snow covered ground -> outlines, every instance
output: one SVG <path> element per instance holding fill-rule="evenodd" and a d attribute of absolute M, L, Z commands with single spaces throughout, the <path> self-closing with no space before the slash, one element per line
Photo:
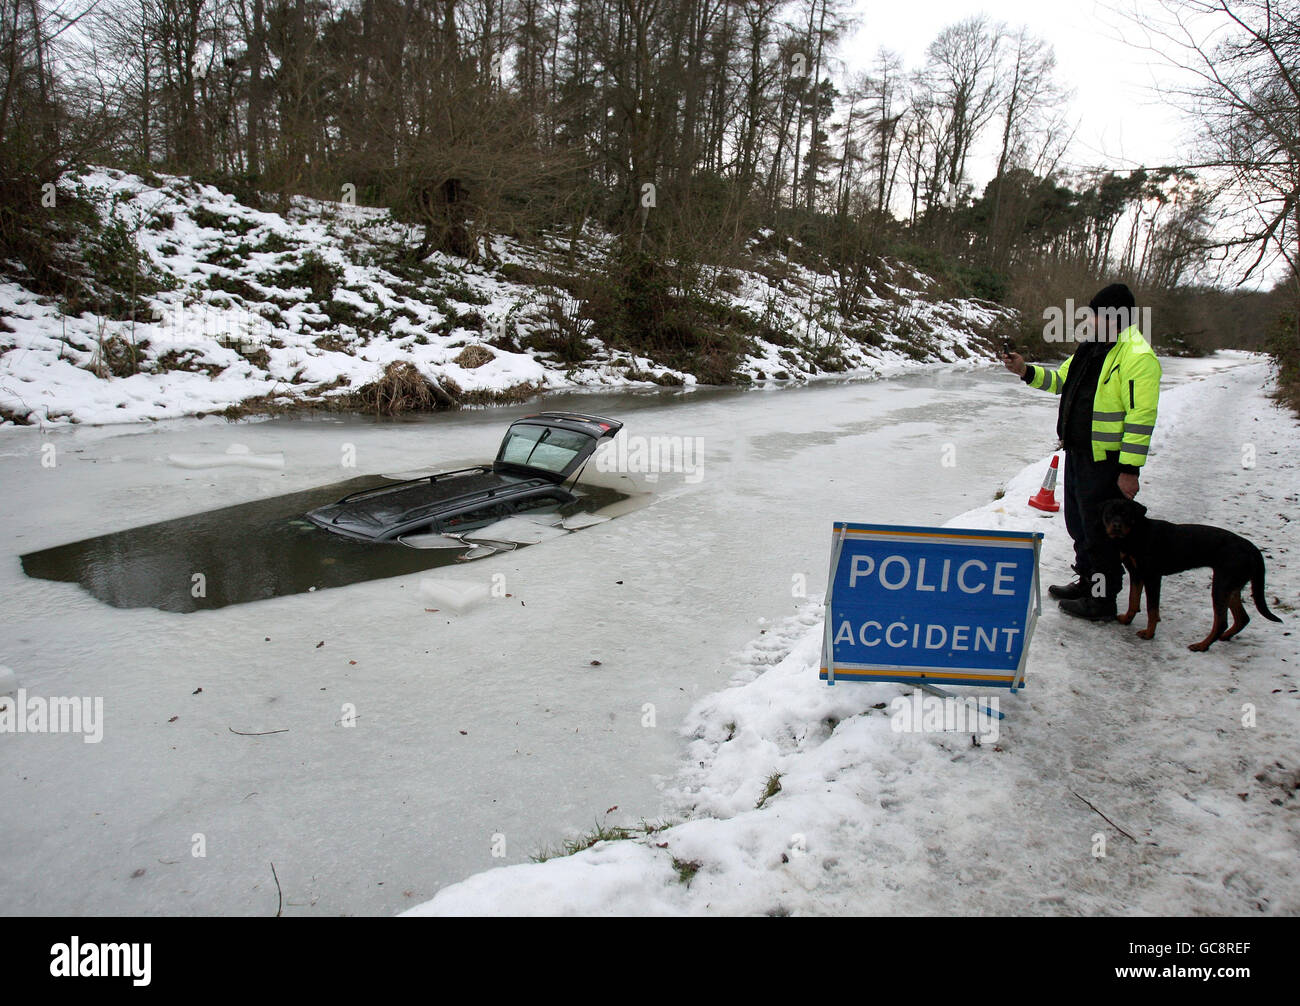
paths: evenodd
<path fill-rule="evenodd" d="M 252 208 L 212 186 L 165 174 L 148 179 L 111 169 L 94 169 L 62 180 L 95 206 L 105 224 L 127 229 L 164 288 L 141 298 L 150 306 L 151 320 L 114 320 L 99 313 L 64 314 L 51 298 L 38 296 L 13 278 L 0 277 L 0 414 L 30 423 L 124 423 L 218 412 L 251 398 L 277 405 L 338 397 L 375 380 L 389 363 L 406 362 L 473 395 L 513 394 L 522 389 L 644 387 L 659 383 L 695 384 L 695 376 L 590 337 L 588 358 L 575 366 L 527 342 L 546 326 L 546 292 L 503 271 L 436 254 L 420 265 L 402 264 L 401 252 L 418 242 L 417 229 L 395 222 L 384 209 L 297 198 L 286 215 Z M 735 370 L 753 380 L 805 380 L 826 373 L 810 362 L 818 347 L 837 346 L 847 371 L 878 377 L 930 363 L 988 360 L 993 331 L 1006 328 L 1012 312 L 988 302 L 940 297 L 932 280 L 901 263 L 884 263 L 861 304 L 860 339 L 836 326 L 834 280 L 762 248 L 755 237 L 751 268 L 730 271 L 715 297 L 752 321 L 750 336 L 765 325 L 779 334 L 779 345 L 759 337 Z M 565 274 L 567 241 L 532 248 L 499 236 L 492 250 L 503 266 Z M 592 232 L 580 242 L 579 265 L 598 264 L 609 238 Z M 107 368 L 115 353 L 135 355 L 139 371 L 112 377 Z M 576 304 L 562 289 L 553 292 L 567 311 Z"/>
<path fill-rule="evenodd" d="M 1300 428 L 1267 398 L 1268 366 L 1249 361 L 1166 392 L 1141 498 L 1158 518 L 1223 525 L 1256 541 L 1268 558 L 1268 596 L 1285 625 L 1256 617 L 1239 638 L 1197 655 L 1186 650 L 1209 626 L 1208 569 L 1166 580 L 1158 635 L 1144 643 L 1130 626 L 1080 624 L 1047 602 L 1031 649 L 1027 690 L 1000 700 L 1007 719 L 977 747 L 968 732 L 905 733 L 891 728 L 901 685 L 843 683 L 831 689 L 817 678 L 822 612 L 816 601 L 774 626 L 745 650 L 732 685 L 695 703 L 684 721 L 690 747 L 668 793 L 680 823 L 635 839 L 604 842 L 574 856 L 491 870 L 444 889 L 412 914 L 1295 914 L 1300 911 L 1300 691 L 1298 687 L 1300 574 L 1292 559 L 1300 510 Z M 1025 505 L 1046 469 L 1042 458 L 1012 477 L 1004 497 L 951 518 L 951 526 L 1047 531 L 1042 563 L 1047 582 L 1062 582 L 1071 552 L 1061 516 L 1045 519 Z M 878 506 L 865 503 L 835 512 L 840 519 L 883 520 Z"/>
<path fill-rule="evenodd" d="M 103 738 L 0 733 L 0 913 L 275 913 L 274 861 L 288 914 L 395 913 L 438 895 L 434 911 L 1086 910 L 1096 906 L 1254 911 L 1296 909 L 1293 863 L 1273 864 L 1280 848 L 1295 859 L 1294 802 L 1279 782 L 1296 769 L 1292 627 L 1256 620 L 1240 639 L 1195 660 L 1181 646 L 1204 629 L 1207 594 L 1195 573 L 1166 585 L 1165 621 L 1148 645 L 1126 631 L 1040 622 L 1028 687 L 1009 710 L 998 751 L 965 738 L 894 737 L 881 713 L 854 715 L 892 694 L 887 685 L 825 687 L 804 666 L 816 609 L 793 595 L 805 577 L 808 598 L 824 591 L 830 525 L 834 518 L 934 524 L 987 501 L 1029 464 L 983 520 L 1050 529 L 1046 569 L 1060 571 L 1061 521 L 1030 517 L 1022 502 L 1051 447 L 1055 402 L 1002 372 L 952 368 L 870 382 L 820 383 L 802 389 L 656 391 L 547 397 L 546 406 L 607 411 L 626 422 L 626 436 L 702 436 L 702 478 L 662 475 L 652 505 L 553 542 L 453 569 L 467 586 L 503 573 L 510 595 L 460 614 L 427 613 L 420 573 L 183 616 L 98 603 L 77 587 L 23 576 L 16 556 L 71 540 L 375 472 L 393 473 L 491 456 L 508 421 L 535 405 L 378 422 L 360 416 L 286 417 L 265 422 L 184 419 L 131 428 L 84 425 L 0 430 L 0 480 L 5 486 L 7 557 L 0 563 L 0 691 L 103 698 Z M 1240 528 L 1271 554 L 1270 592 L 1295 604 L 1284 520 L 1293 513 L 1295 428 L 1262 402 L 1265 366 L 1232 353 L 1204 361 L 1167 361 L 1162 440 L 1144 494 L 1166 516 L 1200 517 Z M 620 842 L 540 867 L 523 866 L 535 854 L 602 823 L 630 827 L 697 808 L 698 818 L 654 839 L 671 847 Z M 1090 836 L 1107 825 L 1065 791 L 1067 782 L 1143 842 L 1110 835 L 1109 859 L 1088 857 Z M 179 468 L 168 456 L 222 457 L 234 446 L 284 467 Z M 1056 655 L 1104 653 L 1098 672 L 1068 671 Z M 671 855 L 702 863 L 689 888 L 678 883 Z M 1256 469 L 1242 471 L 1236 446 L 1250 436 L 1260 447 Z M 780 849 L 802 830 L 809 855 L 780 865 Z M 566 879 L 606 859 L 635 864 L 635 870 L 601 867 L 589 884 Z M 783 789 L 758 811 L 747 811 L 774 770 Z M 1244 701 L 1258 704 L 1260 726 L 1247 734 L 1236 727 Z"/>

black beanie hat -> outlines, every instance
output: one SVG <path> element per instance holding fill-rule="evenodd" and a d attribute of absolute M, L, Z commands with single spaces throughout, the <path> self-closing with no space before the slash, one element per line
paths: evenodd
<path fill-rule="evenodd" d="M 1135 297 L 1129 287 L 1122 283 L 1113 283 L 1104 288 L 1094 295 L 1088 307 L 1095 312 L 1099 309 L 1118 309 L 1131 310 L 1136 307 Z"/>

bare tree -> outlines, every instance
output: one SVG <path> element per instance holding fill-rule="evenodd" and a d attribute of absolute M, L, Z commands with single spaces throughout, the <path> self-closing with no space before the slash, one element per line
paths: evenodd
<path fill-rule="evenodd" d="M 937 182 L 941 183 L 947 193 L 953 193 L 964 180 L 968 157 L 977 139 L 996 114 L 1001 83 L 998 71 L 998 62 L 1003 46 L 1005 28 L 980 14 L 944 28 L 929 47 L 926 75 L 940 113 L 940 141 L 936 147 L 942 158 L 936 165 Z"/>
<path fill-rule="evenodd" d="M 1158 0 L 1154 11 L 1149 4 L 1127 12 L 1144 36 L 1133 43 L 1158 54 L 1190 75 L 1190 83 L 1169 85 L 1164 92 L 1196 115 L 1200 124 L 1198 168 L 1216 181 L 1217 206 L 1228 227 L 1205 239 L 1206 248 L 1220 251 L 1243 283 L 1271 266 L 1282 266 L 1296 316 L 1296 339 L 1300 347 L 1300 2 L 1294 0 Z"/>
<path fill-rule="evenodd" d="M 55 0 L 50 4 L 35 0 L 0 0 L 0 162 L 0 172 L 20 171 L 32 176 L 48 178 L 61 163 L 66 151 L 59 134 L 65 119 L 55 75 L 56 51 L 62 37 L 86 18 L 94 9 L 94 0 Z"/>
<path fill-rule="evenodd" d="M 873 170 L 875 178 L 875 211 L 877 216 L 883 216 L 891 200 L 894 174 L 891 163 L 896 167 L 897 161 L 893 149 L 905 112 L 900 106 L 899 97 L 905 83 L 902 57 L 883 47 L 877 53 L 867 85 L 868 93 L 873 106 L 871 124 L 875 134 L 873 148 Z"/>
<path fill-rule="evenodd" d="M 1059 129 L 1060 123 L 1055 114 L 1067 99 L 1067 92 L 1054 81 L 1055 56 L 1051 46 L 1022 27 L 1007 38 L 1007 54 L 999 112 L 1002 128 L 1001 142 L 994 180 L 995 190 L 988 235 L 989 260 L 995 264 L 1004 261 L 1007 240 L 1000 231 L 1004 175 L 1014 160 L 1023 165 L 1031 133 L 1045 126 L 1050 130 Z"/>

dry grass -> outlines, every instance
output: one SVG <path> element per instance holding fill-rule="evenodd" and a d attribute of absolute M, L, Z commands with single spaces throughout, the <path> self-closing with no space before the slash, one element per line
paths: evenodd
<path fill-rule="evenodd" d="M 348 407 L 387 416 L 415 412 L 426 412 L 457 407 L 466 396 L 451 379 L 445 377 L 437 382 L 431 380 L 410 362 L 400 361 L 388 364 L 379 379 L 357 389 L 349 398 Z"/>
<path fill-rule="evenodd" d="M 1293 363 L 1289 364 L 1279 361 L 1279 371 L 1277 385 L 1274 396 L 1282 405 L 1290 409 L 1299 421 L 1300 419 L 1300 367 Z"/>
<path fill-rule="evenodd" d="M 522 403 L 541 393 L 543 387 L 541 383 L 523 382 L 498 390 L 480 389 L 462 393 L 460 400 L 462 404 L 480 406 Z"/>
<path fill-rule="evenodd" d="M 194 349 L 171 349 L 157 357 L 150 369 L 152 373 L 175 372 L 203 373 L 213 378 L 223 372 L 225 368 L 221 365 L 202 362 L 202 353 Z"/>
<path fill-rule="evenodd" d="M 224 409 L 213 413 L 233 422 L 254 416 L 267 416 L 282 415 L 298 411 L 304 408 L 304 403 L 298 399 L 291 398 L 282 393 L 274 392 L 267 394 L 250 397 L 229 405 Z M 198 412 L 197 416 L 202 417 L 206 413 Z"/>
<path fill-rule="evenodd" d="M 468 406 L 488 406 L 522 403 L 541 393 L 543 388 L 540 383 L 524 382 L 499 390 L 482 389 L 466 392 L 446 376 L 435 384 L 410 363 L 396 362 L 389 365 L 379 380 L 347 394 L 324 396 L 323 392 L 343 386 L 346 379 L 341 376 L 330 382 L 290 394 L 279 392 L 252 397 L 229 406 L 218 413 L 232 421 L 254 416 L 281 415 L 293 413 L 364 411 L 387 416 L 405 413 L 433 411 Z"/>
<path fill-rule="evenodd" d="M 493 352 L 481 344 L 472 344 L 465 347 L 454 359 L 454 363 L 466 369 L 475 369 L 493 361 L 496 357 Z"/>

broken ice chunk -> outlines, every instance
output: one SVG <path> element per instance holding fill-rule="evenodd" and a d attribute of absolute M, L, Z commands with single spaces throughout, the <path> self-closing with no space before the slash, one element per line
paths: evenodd
<path fill-rule="evenodd" d="M 470 560 L 482 558 L 503 551 L 512 551 L 517 547 L 514 543 L 479 543 L 473 545 L 469 550 L 457 559 L 462 560 Z"/>
<path fill-rule="evenodd" d="M 526 517 L 508 517 L 483 528 L 462 534 L 467 541 L 496 543 L 512 543 L 518 545 L 528 545 L 566 535 L 567 531 L 560 527 L 554 527 Z"/>
<path fill-rule="evenodd" d="M 448 548 L 461 549 L 469 547 L 467 543 L 458 538 L 440 534 L 416 534 L 399 537 L 397 540 L 403 544 L 413 548 L 430 549 Z"/>
<path fill-rule="evenodd" d="M 611 517 L 587 513 L 576 513 L 564 518 L 560 526 L 566 530 L 573 531 L 609 521 Z"/>
<path fill-rule="evenodd" d="M 480 604 L 489 598 L 489 588 L 486 584 L 422 578 L 420 584 L 420 596 L 429 604 L 442 610 L 461 614 Z"/>
<path fill-rule="evenodd" d="M 262 455 L 253 454 L 246 445 L 233 444 L 222 454 L 168 454 L 167 459 L 171 464 L 188 469 L 197 469 L 232 466 L 265 469 L 284 469 L 284 455 L 280 453 Z"/>

